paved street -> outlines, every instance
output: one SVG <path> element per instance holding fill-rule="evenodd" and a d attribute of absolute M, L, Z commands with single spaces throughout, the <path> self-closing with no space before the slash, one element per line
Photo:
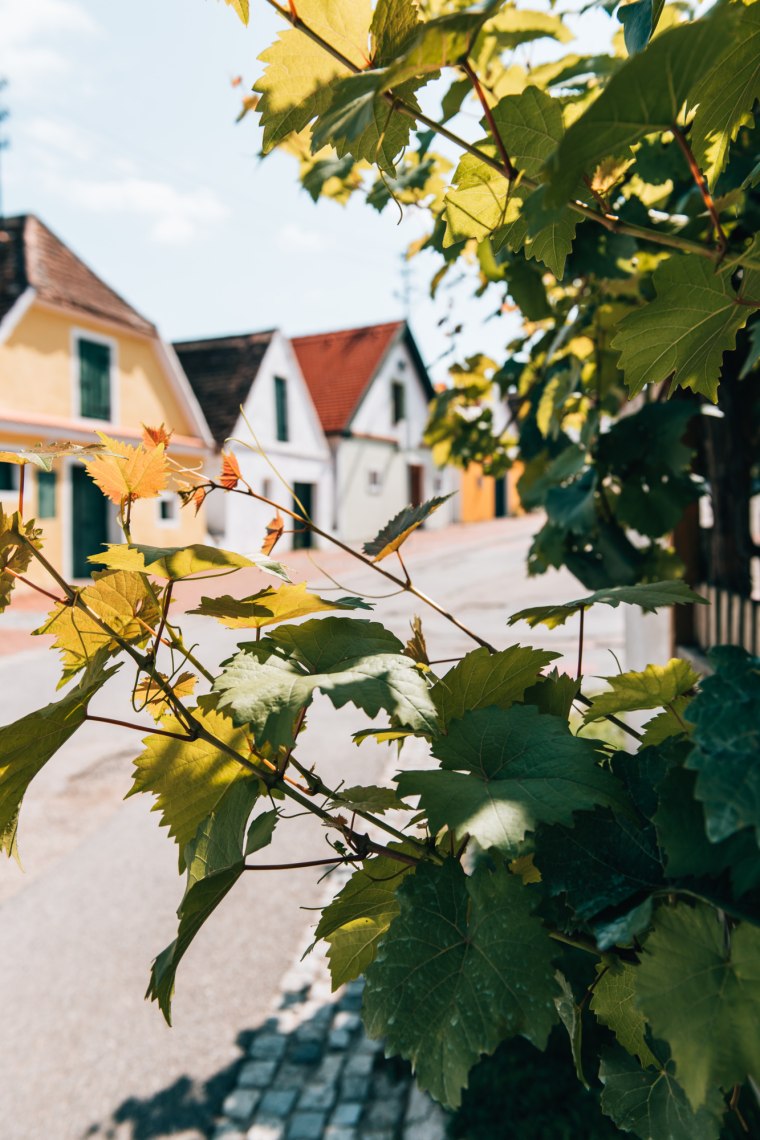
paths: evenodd
<path fill-rule="evenodd" d="M 196 1140 L 204 1135 L 229 1088 L 240 1053 L 237 1037 L 261 1024 L 276 1002 L 280 982 L 314 917 L 306 910 L 320 895 L 315 872 L 251 874 L 229 895 L 187 955 L 179 972 L 172 1031 L 165 1026 L 156 1006 L 143 1000 L 151 958 L 175 937 L 174 911 L 183 892 L 173 847 L 144 796 L 122 802 L 139 737 L 132 731 L 87 724 L 38 778 L 22 811 L 20 841 L 25 875 L 11 863 L 0 866 L 0 1001 L 5 1046 L 0 1101 L 3 1140 L 80 1140 L 87 1135 L 137 1140 L 168 1136 Z M 558 665 L 574 672 L 577 652 L 577 622 L 552 632 L 506 627 L 507 614 L 527 605 L 570 599 L 584 592 L 568 573 L 527 580 L 523 568 L 530 535 L 541 523 L 532 517 L 415 535 L 404 550 L 415 583 L 477 632 L 503 648 L 518 641 L 548 646 L 567 656 Z M 336 713 L 324 698 L 317 698 L 299 754 L 302 762 L 315 763 L 328 782 L 372 783 L 394 756 L 369 742 L 356 750 L 348 734 L 367 723 L 353 708 Z M 13 615 L 13 650 L 0 658 L 0 723 L 6 723 L 53 698 L 56 660 L 22 633 L 32 616 L 24 609 Z M 470 647 L 466 635 L 410 598 L 398 595 L 377 602 L 377 615 L 404 638 L 413 613 L 421 614 L 432 658 L 448 658 Z M 315 552 L 316 568 L 304 551 L 286 559 L 295 575 L 317 586 L 329 586 L 324 570 L 348 592 L 387 593 L 387 583 L 342 552 Z M 603 607 L 587 617 L 586 675 L 617 671 L 608 649 L 622 655 L 622 614 Z M 281 825 L 265 861 L 307 859 L 328 853 L 321 828 L 301 819 Z M 242 638 L 206 619 L 188 618 L 187 629 L 207 663 L 221 660 Z M 264 585 L 260 576 L 245 572 L 232 579 L 181 586 L 176 592 L 179 607 L 190 607 L 201 593 L 249 591 Z M 120 716 L 129 713 L 127 667 L 93 706 L 92 712 Z"/>

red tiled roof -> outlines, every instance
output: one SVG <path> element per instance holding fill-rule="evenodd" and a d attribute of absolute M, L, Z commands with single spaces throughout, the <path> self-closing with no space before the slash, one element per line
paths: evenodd
<path fill-rule="evenodd" d="M 406 327 L 403 320 L 384 324 L 294 338 L 292 344 L 326 435 L 340 432 L 346 429 L 365 391 L 395 338 Z"/>
<path fill-rule="evenodd" d="M 95 316 L 147 335 L 156 335 L 155 326 L 140 314 L 107 285 L 34 215 L 22 215 L 0 221 L 0 319 L 7 313 L 28 287 L 34 288 L 40 300 Z"/>

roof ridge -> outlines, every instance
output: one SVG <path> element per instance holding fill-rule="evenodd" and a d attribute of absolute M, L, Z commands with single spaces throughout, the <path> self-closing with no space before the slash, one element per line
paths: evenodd
<path fill-rule="evenodd" d="M 175 348 L 203 347 L 252 340 L 256 338 L 271 337 L 281 330 L 276 327 L 251 332 L 227 334 L 182 340 L 176 340 L 172 341 Z"/>
<path fill-rule="evenodd" d="M 408 323 L 404 318 L 393 321 L 381 322 L 347 328 L 337 329 L 291 337 L 291 343 L 313 340 L 324 340 L 330 337 L 347 335 L 353 333 L 364 333 L 376 330 L 385 330 L 393 328 L 400 328 Z"/>

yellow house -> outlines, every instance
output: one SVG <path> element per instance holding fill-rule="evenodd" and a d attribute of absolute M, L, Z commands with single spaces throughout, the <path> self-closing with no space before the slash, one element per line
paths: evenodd
<path fill-rule="evenodd" d="M 162 423 L 174 432 L 170 452 L 178 461 L 196 466 L 213 451 L 213 441 L 198 404 L 172 348 L 163 342 L 154 326 L 104 283 L 35 216 L 25 215 L 0 221 L 0 449 L 13 449 L 48 440 L 94 442 L 96 429 L 134 444 L 142 439 L 142 424 L 157 428 Z M 88 577 L 91 569 L 86 557 L 110 541 L 120 541 L 115 508 L 103 498 L 78 460 L 60 459 L 49 474 L 29 465 L 25 470 L 25 517 L 38 519 L 43 529 L 46 555 L 69 578 Z M 155 499 L 135 503 L 132 518 L 133 541 L 160 546 L 177 546 L 205 540 L 205 514 L 181 509 L 175 489 Z M 18 499 L 19 467 L 0 463 L 0 504 L 14 510 Z"/>
<path fill-rule="evenodd" d="M 490 519 L 518 515 L 524 513 L 517 491 L 516 485 L 522 471 L 522 463 L 515 463 L 507 474 L 497 479 L 485 475 L 480 464 L 472 463 L 461 472 L 459 521 L 466 523 L 486 521 Z"/>

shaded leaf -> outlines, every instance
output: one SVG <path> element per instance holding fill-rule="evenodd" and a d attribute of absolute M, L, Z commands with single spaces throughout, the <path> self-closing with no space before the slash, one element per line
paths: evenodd
<path fill-rule="evenodd" d="M 11 600 L 11 596 L 17 580 L 15 576 L 26 572 L 34 557 L 32 547 L 39 549 L 41 545 L 41 532 L 32 521 L 24 524 L 19 513 L 5 513 L 0 503 L 0 613 L 4 612 Z M 24 535 L 28 542 L 19 541 L 19 535 Z"/>
<path fill-rule="evenodd" d="M 625 45 L 629 55 L 634 55 L 644 50 L 650 40 L 660 18 L 664 5 L 664 0 L 635 0 L 622 5 L 618 10 L 618 17 L 624 28 Z"/>
<path fill-rule="evenodd" d="M 337 709 L 351 702 L 373 718 L 384 708 L 403 726 L 432 733 L 436 727 L 436 713 L 424 675 L 402 651 L 403 647 L 396 637 L 377 623 L 345 618 L 314 619 L 299 626 L 279 626 L 266 637 L 242 647 L 242 651 L 228 661 L 213 688 L 221 694 L 220 708 L 229 709 L 236 724 L 250 725 L 257 742 L 266 742 L 273 747 L 291 745 L 298 714 L 310 705 L 316 689 L 326 694 Z"/>
<path fill-rule="evenodd" d="M 421 525 L 445 502 L 452 496 L 448 495 L 435 497 L 417 506 L 410 506 L 405 508 L 386 524 L 374 539 L 364 544 L 362 552 L 373 557 L 373 562 L 378 562 L 399 549 L 409 535 Z"/>
<path fill-rule="evenodd" d="M 450 1107 L 457 1107 L 470 1070 L 483 1053 L 491 1053 L 505 1036 L 520 1034 L 542 1049 L 556 1015 L 553 1000 L 557 990 L 551 963 L 556 951 L 540 921 L 531 914 L 531 895 L 518 879 L 499 866 L 492 872 L 482 863 L 469 878 L 455 860 L 448 860 L 441 868 L 423 862 L 398 890 L 400 912 L 383 939 L 376 958 L 368 970 L 364 1000 L 364 1022 L 370 1037 L 385 1036 L 388 1050 L 411 1060 L 419 1086 Z"/>
<path fill-rule="evenodd" d="M 422 627 L 422 623 L 419 616 L 415 616 L 410 623 L 412 631 L 412 637 L 407 641 L 404 651 L 410 658 L 419 664 L 426 665 L 430 664 L 425 638 Z"/>
<path fill-rule="evenodd" d="M 165 690 L 157 685 L 153 678 L 149 676 L 139 682 L 134 691 L 135 699 L 158 721 L 167 713 L 171 712 L 171 706 Z M 187 671 L 182 673 L 170 683 L 171 691 L 180 701 L 193 694 L 198 678 L 192 673 Z M 163 681 L 169 684 L 169 678 L 163 674 L 159 674 Z"/>
<path fill-rule="evenodd" d="M 614 957 L 607 957 L 596 966 L 597 978 L 591 998 L 591 1009 L 599 1021 L 613 1032 L 619 1043 L 627 1053 L 639 1059 L 642 1067 L 655 1066 L 660 1067 L 646 1040 L 647 1021 L 636 1004 L 635 981 L 637 967 L 630 962 L 624 962 Z"/>
<path fill-rule="evenodd" d="M 441 721 L 441 730 L 445 732 L 448 722 L 460 717 L 467 711 L 492 706 L 505 709 L 514 702 L 522 699 L 526 690 L 538 680 L 542 669 L 559 655 L 552 652 L 516 645 L 494 654 L 485 648 L 479 648 L 469 653 L 433 686 L 432 695 Z"/>
<path fill-rule="evenodd" d="M 289 582 L 286 571 L 280 564 L 260 555 L 254 555 L 250 558 L 215 547 L 198 544 L 185 547 L 157 547 L 135 544 L 109 544 L 105 553 L 89 556 L 89 561 L 104 564 L 109 568 L 140 573 L 148 573 L 156 577 L 171 580 L 178 580 L 199 574 L 228 571 L 243 568 L 253 567 Z"/>
<path fill-rule="evenodd" d="M 720 1118 L 724 1111 L 724 1105 L 718 1092 L 712 1094 L 709 1106 L 694 1112 L 676 1078 L 672 1061 L 664 1067 L 642 1069 L 635 1059 L 618 1050 L 603 1053 L 599 1076 L 604 1088 L 601 1097 L 601 1108 L 623 1132 L 632 1132 L 643 1140 L 717 1140 L 721 1133 Z"/>
<path fill-rule="evenodd" d="M 561 971 L 557 971 L 555 977 L 561 991 L 560 996 L 554 998 L 555 1006 L 560 1019 L 568 1034 L 571 1047 L 571 1052 L 578 1080 L 587 1088 L 589 1087 L 583 1072 L 582 1055 L 582 1032 L 583 1028 L 582 1011 L 576 1003 L 571 985 Z"/>
<path fill-rule="evenodd" d="M 401 796 L 418 795 L 434 833 L 447 826 L 459 841 L 470 834 L 484 850 L 494 848 L 513 857 L 521 840 L 541 822 L 571 822 L 574 811 L 597 804 L 612 804 L 620 798 L 620 789 L 612 775 L 598 766 L 599 755 L 593 742 L 572 736 L 566 724 L 555 717 L 540 715 L 536 707 L 516 705 L 506 710 L 489 708 L 469 712 L 449 725 L 448 735 L 434 740 L 433 755 L 441 761 L 441 771 L 405 771 L 396 778 Z"/>
<path fill-rule="evenodd" d="M 48 441 L 32 445 L 32 447 L 9 451 L 0 451 L 0 462 L 19 465 L 32 464 L 43 470 L 48 472 L 52 471 L 54 460 L 61 457 L 84 458 L 105 449 L 105 443 L 80 444 L 67 441 Z"/>
<path fill-rule="evenodd" d="M 266 847 L 271 841 L 279 815 L 277 809 L 271 809 L 260 814 L 252 820 L 247 833 L 244 853 L 246 857 Z"/>
<path fill-rule="evenodd" d="M 540 713 L 556 716 L 567 722 L 569 718 L 572 706 L 580 687 L 580 681 L 576 678 L 569 674 L 560 674 L 556 668 L 535 684 L 526 689 L 523 699 L 525 704 L 535 705 Z"/>
<path fill-rule="evenodd" d="M 517 612 L 508 619 L 508 624 L 512 625 L 519 621 L 526 621 L 532 628 L 540 624 L 553 628 L 563 625 L 569 618 L 581 610 L 597 604 L 604 604 L 616 609 L 621 604 L 639 605 L 644 612 L 653 613 L 664 606 L 693 602 L 706 603 L 704 599 L 683 582 L 675 580 L 605 588 L 579 599 L 558 605 L 531 607 Z"/>
<path fill-rule="evenodd" d="M 224 625 L 232 629 L 261 628 L 318 612 L 340 610 L 372 609 L 370 605 L 357 598 L 326 599 L 309 591 L 305 583 L 299 583 L 265 588 L 255 594 L 242 599 L 227 595 L 212 598 L 202 597 L 199 607 L 187 612 L 216 618 Z"/>
<path fill-rule="evenodd" d="M 374 786 L 358 786 L 342 788 L 332 801 L 333 808 L 346 808 L 351 811 L 359 811 L 382 814 L 390 810 L 398 810 L 405 811 L 409 810 L 407 805 L 400 800 L 394 788 Z"/>
<path fill-rule="evenodd" d="M 642 672 L 633 671 L 603 678 L 611 688 L 592 697 L 590 706 L 584 715 L 584 721 L 588 723 L 612 714 L 628 711 L 665 707 L 671 704 L 695 687 L 700 682 L 700 676 L 686 660 L 673 658 L 664 666 L 648 665 Z"/>

